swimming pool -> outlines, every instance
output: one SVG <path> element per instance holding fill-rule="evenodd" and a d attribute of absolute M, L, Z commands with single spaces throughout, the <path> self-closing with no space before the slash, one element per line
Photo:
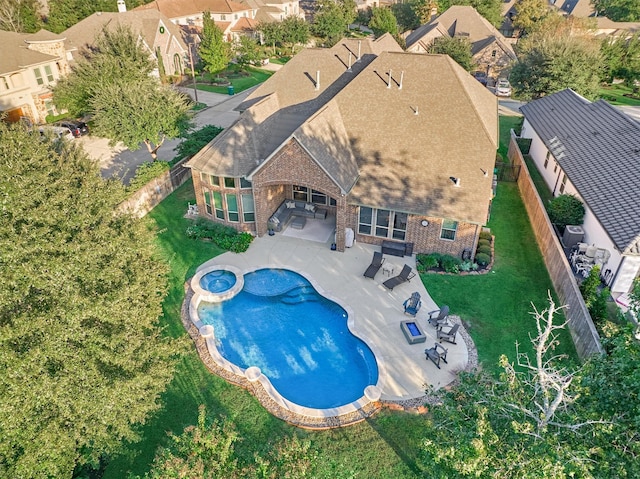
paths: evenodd
<path fill-rule="evenodd" d="M 268 268 L 244 274 L 244 288 L 232 298 L 219 303 L 200 302 L 197 308 L 198 318 L 203 325 L 212 326 L 215 332 L 216 348 L 223 358 L 243 369 L 257 366 L 281 396 L 288 401 L 306 408 L 319 409 L 337 408 L 354 402 L 363 397 L 366 388 L 378 382 L 378 369 L 375 357 L 368 346 L 350 332 L 347 326 L 348 317 L 344 308 L 319 293 L 306 278 L 290 270 Z"/>

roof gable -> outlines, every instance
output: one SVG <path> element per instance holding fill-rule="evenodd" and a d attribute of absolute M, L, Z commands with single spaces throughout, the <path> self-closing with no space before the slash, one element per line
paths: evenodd
<path fill-rule="evenodd" d="M 531 102 L 520 108 L 527 120 L 556 159 L 571 182 L 607 232 L 620 251 L 626 251 L 637 243 L 640 232 L 640 155 L 640 124 L 616 108 L 601 100 L 592 103 L 568 89 Z"/>

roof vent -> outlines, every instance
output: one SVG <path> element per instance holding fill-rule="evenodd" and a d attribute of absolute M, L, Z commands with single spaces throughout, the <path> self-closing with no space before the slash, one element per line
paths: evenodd
<path fill-rule="evenodd" d="M 351 69 L 352 63 L 352 52 L 350 51 L 349 50 L 348 65 L 347 71 L 350 72 L 352 71 L 352 67 Z"/>
<path fill-rule="evenodd" d="M 315 86 L 315 90 L 319 90 L 320 88 L 320 73 L 319 69 L 316 73 L 316 79 Z"/>
<path fill-rule="evenodd" d="M 391 88 L 392 70 L 390 69 L 388 74 L 388 78 L 387 89 L 389 89 Z"/>
<path fill-rule="evenodd" d="M 455 177 L 451 176 L 448 178 L 453 182 L 455 187 L 459 187 L 460 185 L 460 178 Z"/>
<path fill-rule="evenodd" d="M 357 62 L 359 62 L 361 58 L 361 40 L 358 40 L 358 55 L 356 61 Z"/>
<path fill-rule="evenodd" d="M 402 88 L 403 82 L 404 71 L 401 71 L 400 81 L 399 86 L 399 90 L 403 89 Z"/>

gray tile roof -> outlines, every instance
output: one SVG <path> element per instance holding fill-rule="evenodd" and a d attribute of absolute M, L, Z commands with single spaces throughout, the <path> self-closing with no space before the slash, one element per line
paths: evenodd
<path fill-rule="evenodd" d="M 307 49 L 298 54 L 259 88 L 244 102 L 241 118 L 191 159 L 188 165 L 196 170 L 223 176 L 249 176 L 291 136 L 295 137 L 329 176 L 348 194 L 350 203 L 485 224 L 491 190 L 491 175 L 483 176 L 494 167 L 498 130 L 496 97 L 447 56 L 403 53 L 396 44 L 392 52 L 386 50 L 389 39 L 385 37 L 378 41 L 343 40 L 331 49 Z M 461 179 L 461 187 L 455 187 L 450 176 Z M 320 71 L 320 88 L 316 89 L 316 71 Z M 393 80 L 387 88 L 390 69 Z M 348 64 L 351 51 L 351 71 L 347 71 Z M 402 90 L 398 86 L 402 74 Z M 359 48 L 361 58 L 356 64 Z"/>
<path fill-rule="evenodd" d="M 521 107 L 523 114 L 558 162 L 587 205 L 607 232 L 618 249 L 623 252 L 639 254 L 640 234 L 640 124 L 619 110 L 602 100 L 593 103 L 568 89 L 531 102 Z"/>

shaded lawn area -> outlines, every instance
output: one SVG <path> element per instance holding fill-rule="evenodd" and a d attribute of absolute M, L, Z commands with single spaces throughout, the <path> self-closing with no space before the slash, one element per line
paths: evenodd
<path fill-rule="evenodd" d="M 498 186 L 497 195 L 494 199 L 491 219 L 488 226 L 495 237 L 495 262 L 491 272 L 483 275 L 454 276 L 431 274 L 421 275 L 426 288 L 436 303 L 449 305 L 453 314 L 461 316 L 477 346 L 479 358 L 485 368 L 498 371 L 498 361 L 501 354 L 506 354 L 511 361 L 515 360 L 515 342 L 519 342 L 521 351 L 532 352 L 529 334 L 533 335 L 536 329 L 535 322 L 530 313 L 533 309 L 531 303 L 541 310 L 548 306 L 547 291 L 553 291 L 552 284 L 536 242 L 516 184 L 501 182 Z M 577 362 L 577 355 L 568 331 L 564 330 L 560 337 L 560 344 L 556 351 L 566 353 Z M 562 318 L 557 317 L 556 323 L 562 322 Z"/>
<path fill-rule="evenodd" d="M 507 156 L 510 139 L 510 130 L 513 129 L 518 130 L 522 123 L 522 116 L 499 116 L 499 143 L 498 154 L 500 154 L 505 162 L 509 162 Z"/>
<path fill-rule="evenodd" d="M 234 93 L 239 93 L 263 82 L 267 80 L 274 72 L 250 67 L 244 71 L 250 75 L 246 76 L 237 76 L 230 72 L 226 77 L 234 88 Z M 228 86 L 218 86 L 202 84 L 198 83 L 197 86 L 198 90 L 224 94 L 228 94 Z"/>
<path fill-rule="evenodd" d="M 553 195 L 551 191 L 545 182 L 542 176 L 530 155 L 524 155 L 525 162 L 529 171 L 534 184 L 537 191 L 544 205 L 548 205 L 549 202 L 553 199 Z"/>
<path fill-rule="evenodd" d="M 617 85 L 603 86 L 598 93 L 600 98 L 601 98 L 613 105 L 630 106 L 640 106 L 640 96 L 636 94 L 633 98 L 623 95 L 633 95 L 633 89 L 622 84 L 615 84 Z"/>
<path fill-rule="evenodd" d="M 193 186 L 190 180 L 157 206 L 149 215 L 157 224 L 158 232 L 157 239 L 163 258 L 170 266 L 169 290 L 163 306 L 164 314 L 163 323 L 169 336 L 184 338 L 185 354 L 178 366 L 173 380 L 161 399 L 162 409 L 140 429 L 141 442 L 123 445 L 121 455 L 114 455 L 102 476 L 106 479 L 123 479 L 129 474 L 142 475 L 148 471 L 158 447 L 167 442 L 167 430 L 179 434 L 186 426 L 196 424 L 199 404 L 204 404 L 212 417 L 224 416 L 233 422 L 243 440 L 235 444 L 241 465 L 253 460 L 254 452 L 264 456 L 278 442 L 294 434 L 311 440 L 313 449 L 320 451 L 323 477 L 337 477 L 336 471 L 353 471 L 360 477 L 416 478 L 425 477 L 419 461 L 419 453 L 426 417 L 386 411 L 369 420 L 347 428 L 321 432 L 310 432 L 293 427 L 270 415 L 251 394 L 210 373 L 202 363 L 180 320 L 180 311 L 184 297 L 184 284 L 200 264 L 223 252 L 212 243 L 202 242 L 187 239 L 184 232 L 191 221 L 183 217 L 189 201 L 194 202 Z"/>

